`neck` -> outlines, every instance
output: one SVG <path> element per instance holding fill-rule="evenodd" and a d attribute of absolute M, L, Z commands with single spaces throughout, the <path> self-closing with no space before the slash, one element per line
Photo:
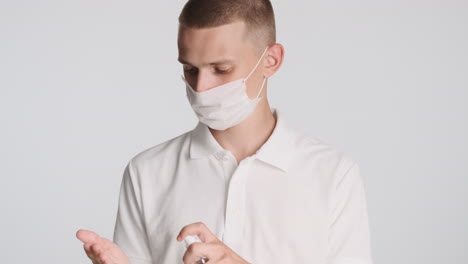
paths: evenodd
<path fill-rule="evenodd" d="M 254 154 L 267 140 L 273 131 L 276 124 L 276 119 L 270 109 L 269 102 L 265 99 L 260 101 L 252 114 L 244 121 L 237 125 L 222 131 L 209 128 L 213 136 L 223 148 L 230 151 L 235 157 L 238 163 L 245 158 Z"/>

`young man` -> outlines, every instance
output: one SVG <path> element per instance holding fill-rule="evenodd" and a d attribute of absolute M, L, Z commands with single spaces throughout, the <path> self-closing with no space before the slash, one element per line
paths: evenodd
<path fill-rule="evenodd" d="M 78 230 L 77 237 L 84 242 L 85 251 L 93 263 L 136 264 L 152 264 L 195 263 L 203 256 L 211 264 L 224 263 L 296 263 L 371 264 L 370 239 L 364 185 L 355 161 L 335 148 L 288 126 L 280 110 L 270 107 L 267 97 L 267 79 L 278 71 L 283 61 L 284 47 L 275 40 L 275 23 L 273 9 L 269 0 L 188 0 L 179 18 L 178 59 L 183 65 L 188 100 L 200 121 L 194 129 L 141 152 L 129 161 L 123 176 L 113 242 L 86 230 Z M 194 243 L 186 249 L 183 240 L 189 235 L 198 235 L 203 243 Z"/>

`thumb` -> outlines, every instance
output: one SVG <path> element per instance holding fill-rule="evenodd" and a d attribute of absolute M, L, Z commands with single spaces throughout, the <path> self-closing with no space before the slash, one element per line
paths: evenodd
<path fill-rule="evenodd" d="M 96 233 L 92 231 L 83 229 L 79 229 L 76 233 L 76 237 L 84 243 L 93 244 L 93 243 L 97 243 L 101 241 L 101 237 Z"/>

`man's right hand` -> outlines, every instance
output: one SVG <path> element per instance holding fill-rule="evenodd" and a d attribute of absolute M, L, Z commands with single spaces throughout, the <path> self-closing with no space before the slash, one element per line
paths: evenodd
<path fill-rule="evenodd" d="M 130 264 L 129 258 L 125 255 L 119 247 L 111 241 L 105 238 L 100 237 L 99 235 L 92 231 L 81 229 L 76 232 L 76 237 L 84 243 L 84 249 L 88 257 L 92 260 L 93 264 Z"/>

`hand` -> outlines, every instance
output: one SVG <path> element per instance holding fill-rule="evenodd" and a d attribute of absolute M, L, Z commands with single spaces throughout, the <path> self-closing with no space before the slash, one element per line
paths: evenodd
<path fill-rule="evenodd" d="M 99 235 L 92 231 L 81 229 L 76 232 L 76 237 L 84 243 L 84 249 L 87 255 L 92 261 L 93 264 L 130 264 L 128 257 L 124 254 L 118 246 L 111 241 L 105 238 L 100 237 Z"/>
<path fill-rule="evenodd" d="M 192 264 L 202 257 L 206 257 L 209 264 L 216 264 L 220 263 L 227 264 L 250 264 L 222 242 L 210 231 L 204 223 L 200 222 L 196 222 L 185 226 L 182 228 L 177 237 L 177 241 L 183 241 L 186 236 L 191 235 L 197 235 L 204 243 L 195 242 L 188 247 L 183 257 L 184 264 Z"/>

